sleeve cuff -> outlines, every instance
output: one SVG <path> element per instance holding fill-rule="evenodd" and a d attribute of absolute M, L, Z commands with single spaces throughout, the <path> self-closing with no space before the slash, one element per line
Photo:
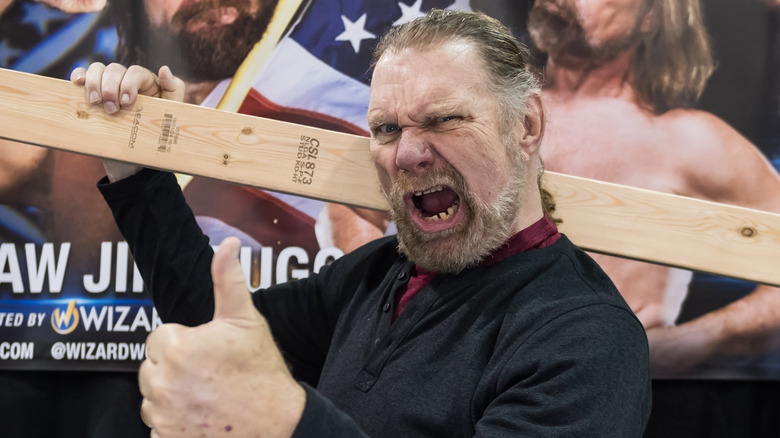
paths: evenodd
<path fill-rule="evenodd" d="M 115 182 L 111 183 L 106 176 L 100 179 L 97 184 L 98 189 L 106 200 L 119 199 L 124 197 L 136 195 L 146 190 L 150 187 L 167 184 L 171 182 L 176 183 L 176 179 L 174 173 L 145 168 L 135 174 Z"/>
<path fill-rule="evenodd" d="M 306 402 L 302 416 L 291 438 L 305 438 L 329 436 L 334 436 L 347 438 L 358 437 L 368 437 L 357 425 L 353 419 L 338 409 L 326 398 L 320 394 L 313 388 L 305 383 L 301 383 L 306 393 Z"/>

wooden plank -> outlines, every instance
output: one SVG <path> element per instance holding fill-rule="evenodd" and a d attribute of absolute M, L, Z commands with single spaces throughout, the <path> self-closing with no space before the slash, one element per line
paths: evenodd
<path fill-rule="evenodd" d="M 91 105 L 85 99 L 83 88 L 66 81 L 7 70 L 0 70 L 0 137 L 85 154 L 141 164 L 146 166 L 203 176 L 336 202 L 363 206 L 376 209 L 386 209 L 386 202 L 380 194 L 378 181 L 370 161 L 367 138 L 305 126 L 140 96 L 135 106 L 114 115 L 106 115 L 100 106 Z"/>
<path fill-rule="evenodd" d="M 0 138 L 119 160 L 329 201 L 376 209 L 386 208 L 370 158 L 368 138 L 157 99 L 140 97 L 136 106 L 115 115 L 106 115 L 101 108 L 86 102 L 82 88 L 65 81 L 0 69 Z M 559 216 L 565 221 L 560 229 L 582 248 L 602 253 L 780 286 L 780 215 L 547 172 L 543 183 L 556 197 Z"/>
<path fill-rule="evenodd" d="M 579 246 L 592 251 L 666 265 L 780 286 L 780 215 L 772 213 L 646 190 L 561 174 L 546 173 L 543 184 L 556 198 L 558 214 L 565 222 L 559 228 Z"/>

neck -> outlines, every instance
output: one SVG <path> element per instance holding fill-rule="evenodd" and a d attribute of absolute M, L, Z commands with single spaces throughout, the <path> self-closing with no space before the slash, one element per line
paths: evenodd
<path fill-rule="evenodd" d="M 513 235 L 527 228 L 544 217 L 543 209 L 541 204 L 540 197 L 538 190 L 530 191 L 528 193 L 529 198 L 523 207 L 520 213 L 513 224 L 511 235 Z"/>
<path fill-rule="evenodd" d="M 527 228 L 541 219 L 544 215 L 544 211 L 541 199 L 541 195 L 537 181 L 538 170 L 538 166 L 528 166 L 528 171 L 526 175 L 525 190 L 522 196 L 523 200 L 518 213 L 511 227 L 511 236 Z M 535 155 L 532 159 L 535 162 L 539 162 L 539 157 Z"/>
<path fill-rule="evenodd" d="M 596 66 L 585 63 L 573 67 L 559 65 L 553 58 L 549 58 L 545 68 L 545 93 L 556 95 L 560 98 L 587 97 L 608 97 L 634 101 L 636 97 L 635 92 L 631 83 L 633 78 L 632 63 L 634 50 L 619 55 L 616 59 L 605 64 Z"/>

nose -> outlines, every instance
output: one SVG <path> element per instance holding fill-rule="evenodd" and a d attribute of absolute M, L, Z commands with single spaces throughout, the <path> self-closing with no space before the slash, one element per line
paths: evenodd
<path fill-rule="evenodd" d="M 398 168 L 413 174 L 419 174 L 424 172 L 434 165 L 435 153 L 427 140 L 425 135 L 414 128 L 407 128 L 402 130 L 397 149 L 396 156 L 396 164 Z"/>

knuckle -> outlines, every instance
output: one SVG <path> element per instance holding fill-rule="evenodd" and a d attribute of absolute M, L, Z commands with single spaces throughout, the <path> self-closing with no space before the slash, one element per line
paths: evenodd
<path fill-rule="evenodd" d="M 139 65 L 134 65 L 136 64 L 132 65 L 127 68 L 129 74 L 130 73 L 139 73 L 148 71 L 147 69 Z"/>

